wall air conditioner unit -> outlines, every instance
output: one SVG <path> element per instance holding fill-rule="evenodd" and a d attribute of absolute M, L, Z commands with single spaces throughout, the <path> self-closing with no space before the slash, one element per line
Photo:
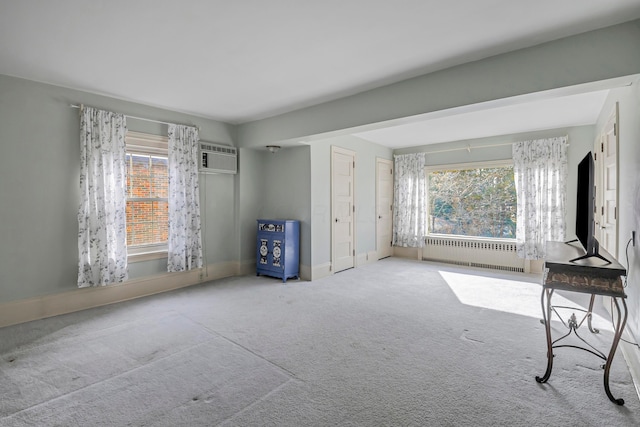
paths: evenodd
<path fill-rule="evenodd" d="M 199 172 L 204 173 L 216 173 L 237 174 L 237 148 L 229 146 L 219 145 L 201 141 L 199 143 L 200 159 Z"/>

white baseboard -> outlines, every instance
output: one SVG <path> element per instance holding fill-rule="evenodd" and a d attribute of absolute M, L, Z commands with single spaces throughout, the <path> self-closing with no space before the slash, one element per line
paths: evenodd
<path fill-rule="evenodd" d="M 370 252 L 358 254 L 356 258 L 356 267 L 358 267 L 366 265 L 377 261 L 378 260 L 377 251 L 370 251 Z"/>
<path fill-rule="evenodd" d="M 640 398 L 640 349 L 636 346 L 620 340 L 620 349 L 623 355 L 628 367 L 633 380 L 634 385 L 639 398 Z M 634 342 L 628 335 L 630 334 L 623 334 L 628 337 L 623 337 L 628 340 Z"/>
<path fill-rule="evenodd" d="M 250 260 L 245 260 L 240 263 L 238 270 L 236 274 L 241 276 L 248 275 L 256 275 L 256 262 L 255 258 Z M 307 265 L 301 264 L 299 266 L 299 276 L 301 280 L 307 281 L 311 281 L 311 267 Z"/>
<path fill-rule="evenodd" d="M 620 340 L 619 345 L 619 351 L 621 351 L 629 370 L 638 396 L 640 399 L 640 349 L 635 345 Z M 623 339 L 631 342 L 637 342 L 627 324 L 624 330 L 622 336 Z M 605 309 L 611 316 L 611 297 L 603 297 L 602 301 Z"/>
<path fill-rule="evenodd" d="M 544 260 L 524 260 L 524 273 L 530 273 L 539 274 L 543 272 L 544 268 Z"/>
<path fill-rule="evenodd" d="M 315 266 L 314 265 L 311 269 L 311 280 L 315 280 L 332 275 L 332 273 L 333 275 L 331 261 L 326 263 Z"/>
<path fill-rule="evenodd" d="M 245 260 L 239 263 L 239 267 L 237 273 L 237 275 L 255 275 L 256 273 L 256 262 L 255 258 L 250 260 Z"/>
<path fill-rule="evenodd" d="M 208 281 L 237 275 L 240 268 L 237 262 L 225 262 L 208 265 L 204 268 L 185 272 L 167 273 L 137 279 L 133 279 L 123 283 L 100 287 L 82 288 L 56 294 L 19 300 L 0 304 L 0 327 L 36 320 L 96 307 L 129 300 L 185 287 Z"/>
<path fill-rule="evenodd" d="M 206 265 L 203 269 L 203 273 L 200 282 L 204 282 L 212 280 L 215 280 L 227 277 L 238 276 L 242 266 L 238 263 L 240 262 L 230 261 Z"/>
<path fill-rule="evenodd" d="M 422 248 L 415 248 L 405 247 L 393 246 L 393 256 L 404 258 L 415 259 L 422 260 Z"/>
<path fill-rule="evenodd" d="M 300 279 L 306 281 L 311 281 L 312 279 L 312 270 L 311 266 L 302 264 L 301 263 L 299 267 L 300 275 Z"/>

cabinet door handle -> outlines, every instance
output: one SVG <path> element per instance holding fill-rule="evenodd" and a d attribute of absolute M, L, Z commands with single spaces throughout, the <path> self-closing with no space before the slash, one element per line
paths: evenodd
<path fill-rule="evenodd" d="M 335 221 L 336 223 L 339 222 L 338 218 L 336 218 Z"/>

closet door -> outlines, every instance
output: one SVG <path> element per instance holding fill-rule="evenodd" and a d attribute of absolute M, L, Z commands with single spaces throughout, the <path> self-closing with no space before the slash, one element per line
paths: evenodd
<path fill-rule="evenodd" d="M 596 156 L 596 210 L 595 214 L 596 228 L 596 237 L 603 248 L 617 259 L 618 255 L 618 232 L 617 217 L 618 211 L 617 207 L 618 197 L 618 172 L 617 168 L 618 158 L 618 107 L 617 102 L 599 138 L 599 142 L 594 149 Z"/>
<path fill-rule="evenodd" d="M 337 147 L 332 147 L 331 175 L 332 227 L 332 259 L 333 273 L 355 267 L 355 246 L 354 219 L 355 215 L 354 188 L 355 152 Z"/>
<path fill-rule="evenodd" d="M 392 255 L 392 215 L 393 193 L 393 161 L 379 158 L 376 161 L 376 247 L 378 260 Z"/>

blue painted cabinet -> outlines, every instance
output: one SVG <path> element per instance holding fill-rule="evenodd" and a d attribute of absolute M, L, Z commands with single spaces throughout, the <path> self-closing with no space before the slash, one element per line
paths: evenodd
<path fill-rule="evenodd" d="M 299 251 L 300 229 L 299 221 L 295 220 L 278 220 L 258 219 L 257 224 L 257 275 L 264 275 L 281 278 L 285 284 L 287 279 L 292 277 L 299 278 Z"/>

